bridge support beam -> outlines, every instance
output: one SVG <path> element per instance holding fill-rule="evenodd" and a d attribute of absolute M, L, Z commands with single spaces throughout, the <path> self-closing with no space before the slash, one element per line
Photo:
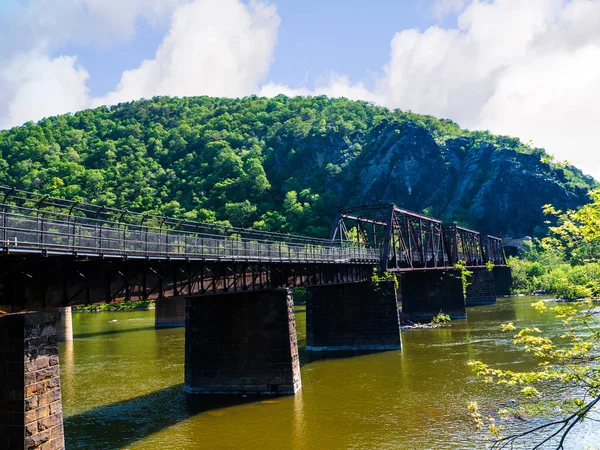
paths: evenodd
<path fill-rule="evenodd" d="M 0 448 L 17 450 L 26 449 L 31 450 L 35 449 L 64 450 L 64 437 L 58 355 L 55 323 L 57 314 L 45 312 L 41 313 L 11 314 L 0 317 Z"/>
<path fill-rule="evenodd" d="M 466 306 L 473 306 L 495 304 L 496 302 L 496 296 L 493 272 L 485 268 L 478 268 L 474 269 L 470 269 L 471 273 L 472 273 L 467 286 L 465 298 L 466 298 Z"/>
<path fill-rule="evenodd" d="M 400 282 L 401 288 L 402 313 L 408 316 L 415 321 L 429 322 L 441 311 L 448 315 L 453 319 L 466 319 L 466 306 L 462 283 L 461 272 L 455 269 L 446 271 L 437 270 L 406 272 L 402 273 Z"/>
<path fill-rule="evenodd" d="M 495 266 L 492 270 L 494 279 L 495 287 L 495 291 L 497 295 L 510 295 L 511 291 L 512 283 L 512 276 L 510 267 L 506 266 Z"/>
<path fill-rule="evenodd" d="M 389 350 L 401 348 L 401 339 L 395 282 L 391 281 L 380 282 L 376 288 L 370 281 L 366 282 L 348 284 L 313 286 L 307 288 L 306 318 L 307 334 L 306 350 L 311 351 L 349 351 L 372 350 Z"/>
<path fill-rule="evenodd" d="M 171 298 L 157 299 L 155 302 L 155 328 L 169 328 L 184 327 L 186 318 L 185 305 L 185 297 L 180 296 Z"/>
<path fill-rule="evenodd" d="M 186 298 L 185 363 L 185 391 L 189 394 L 295 394 L 301 387 L 300 368 L 292 292 L 287 289 L 270 290 Z"/>

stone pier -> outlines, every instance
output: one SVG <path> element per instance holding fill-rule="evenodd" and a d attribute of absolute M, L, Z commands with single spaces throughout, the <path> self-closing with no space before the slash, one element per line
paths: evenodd
<path fill-rule="evenodd" d="M 185 305 L 185 297 L 180 296 L 171 298 L 157 299 L 155 302 L 155 328 L 169 328 L 184 327 L 186 318 Z"/>
<path fill-rule="evenodd" d="M 286 289 L 269 290 L 186 298 L 185 363 L 185 392 L 191 394 L 294 394 L 301 388 L 300 365 L 298 351 L 292 291 Z"/>
<path fill-rule="evenodd" d="M 512 276 L 510 267 L 506 266 L 496 266 L 492 269 L 495 286 L 495 291 L 497 295 L 510 295 L 511 291 L 512 283 Z"/>
<path fill-rule="evenodd" d="M 403 272 L 400 281 L 401 291 L 402 313 L 409 316 L 412 321 L 429 322 L 441 311 L 454 319 L 466 319 L 466 306 L 460 270 L 450 270 L 446 271 L 436 270 L 427 271 Z"/>
<path fill-rule="evenodd" d="M 496 296 L 493 271 L 486 268 L 477 268 L 475 269 L 470 269 L 472 274 L 468 281 L 468 285 L 466 291 L 466 306 L 471 306 L 495 304 L 496 302 Z"/>
<path fill-rule="evenodd" d="M 35 313 L 11 314 L 0 317 L 0 448 L 7 450 L 64 450 L 64 438 L 58 352 L 55 324 L 57 313 Z"/>
<path fill-rule="evenodd" d="M 372 350 L 389 350 L 401 348 L 401 338 L 395 282 L 391 281 L 382 281 L 375 287 L 369 282 L 346 284 L 314 286 L 307 288 L 306 318 L 307 336 L 306 350 L 311 351 L 349 351 Z"/>
<path fill-rule="evenodd" d="M 73 339 L 72 312 L 71 307 L 63 307 L 56 310 L 58 314 L 56 325 L 56 333 L 58 342 L 70 341 L 74 340 Z"/>

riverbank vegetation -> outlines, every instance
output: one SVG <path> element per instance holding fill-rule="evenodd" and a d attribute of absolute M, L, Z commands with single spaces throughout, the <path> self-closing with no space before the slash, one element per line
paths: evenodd
<path fill-rule="evenodd" d="M 95 312 L 118 311 L 147 310 L 155 308 L 155 300 L 141 300 L 139 301 L 129 301 L 109 303 L 85 305 L 73 306 L 72 308 L 72 312 Z"/>
<path fill-rule="evenodd" d="M 549 205 L 545 206 L 545 213 L 557 222 L 549 228 L 548 235 L 542 239 L 524 243 L 524 249 L 520 258 L 513 257 L 509 259 L 513 277 L 513 292 L 527 294 L 538 292 L 552 294 L 565 299 L 600 298 L 600 190 L 590 192 L 591 202 L 577 209 L 563 212 Z"/>

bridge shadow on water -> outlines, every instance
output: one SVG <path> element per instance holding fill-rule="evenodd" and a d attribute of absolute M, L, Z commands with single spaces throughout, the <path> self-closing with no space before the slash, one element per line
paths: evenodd
<path fill-rule="evenodd" d="M 102 336 L 116 335 L 117 334 L 128 333 L 144 331 L 151 331 L 158 330 L 153 326 L 146 326 L 148 327 L 128 328 L 120 329 L 106 330 L 95 332 L 74 334 L 74 339 L 81 339 L 97 337 Z"/>
<path fill-rule="evenodd" d="M 388 352 L 397 350 L 372 350 L 350 351 L 307 351 L 304 345 L 301 348 L 299 343 L 299 355 L 301 367 L 319 361 L 341 359 L 353 358 L 375 354 Z"/>
<path fill-rule="evenodd" d="M 262 396 L 250 395 L 246 397 L 232 395 L 188 396 L 184 393 L 183 384 L 178 384 L 158 391 L 105 406 L 64 418 L 66 448 L 71 449 L 101 450 L 125 447 L 162 430 L 175 425 L 200 413 L 264 400 L 274 396 Z"/>

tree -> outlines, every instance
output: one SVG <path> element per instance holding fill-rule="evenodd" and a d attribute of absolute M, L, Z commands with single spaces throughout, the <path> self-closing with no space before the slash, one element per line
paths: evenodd
<path fill-rule="evenodd" d="M 562 213 L 551 205 L 545 205 L 544 213 L 558 216 L 558 224 L 550 228 L 550 236 L 546 237 L 542 242 L 547 249 L 556 248 L 562 251 L 573 264 L 582 264 L 600 261 L 600 190 L 594 190 L 590 192 L 591 203 L 585 205 L 578 209 Z"/>
<path fill-rule="evenodd" d="M 532 448 L 542 448 L 542 445 L 551 444 L 563 450 L 565 441 L 570 432 L 584 419 L 597 420 L 592 416 L 594 407 L 600 402 L 600 323 L 590 306 L 592 302 L 588 300 L 570 304 L 563 304 L 549 308 L 543 300 L 532 305 L 542 314 L 552 312 L 562 321 L 564 332 L 557 340 L 545 336 L 539 328 L 525 328 L 517 330 L 513 323 L 502 324 L 503 332 L 514 333 L 514 343 L 521 346 L 538 360 L 537 368 L 527 371 L 493 368 L 480 361 L 474 361 L 469 363 L 479 376 L 489 383 L 496 383 L 520 391 L 521 401 L 508 408 L 501 409 L 486 417 L 480 412 L 477 404 L 473 401 L 469 406 L 470 415 L 477 429 L 487 427 L 494 441 L 492 448 L 502 449 L 510 448 L 524 438 L 535 443 Z M 547 420 L 540 424 L 521 430 L 511 424 L 510 419 L 528 414 L 549 413 L 557 408 L 563 413 L 560 417 Z M 566 392 L 571 396 L 556 400 L 556 392 Z"/>
<path fill-rule="evenodd" d="M 489 383 L 495 383 L 519 390 L 524 401 L 511 407 L 496 411 L 495 416 L 482 414 L 474 401 L 469 406 L 470 416 L 477 428 L 487 427 L 494 440 L 492 448 L 510 448 L 521 439 L 534 439 L 536 448 L 546 445 L 553 445 L 558 449 L 564 448 L 565 440 L 571 431 L 584 419 L 594 420 L 594 408 L 600 401 L 600 320 L 590 298 L 600 296 L 600 196 L 600 192 L 594 190 L 590 195 L 593 201 L 576 210 L 561 213 L 549 205 L 545 207 L 546 212 L 559 216 L 557 225 L 550 228 L 548 237 L 542 239 L 542 247 L 554 258 L 557 252 L 562 252 L 572 265 L 563 264 L 544 275 L 542 266 L 533 262 L 529 267 L 530 277 L 547 276 L 556 283 L 554 291 L 583 295 L 589 298 L 549 307 L 543 300 L 532 305 L 542 314 L 554 313 L 561 322 L 564 329 L 559 338 L 551 338 L 535 327 L 517 330 L 513 323 L 501 324 L 503 331 L 514 334 L 514 343 L 539 360 L 536 369 L 525 371 L 516 371 L 491 367 L 480 360 L 469 363 L 480 377 Z M 548 406 L 558 407 L 564 412 L 563 416 L 521 431 L 511 427 L 509 419 L 522 413 L 524 409 L 530 412 L 548 411 Z M 572 398 L 563 397 L 559 405 L 552 400 L 557 392 L 568 392 Z M 538 259 L 544 259 L 544 255 L 538 255 Z"/>

